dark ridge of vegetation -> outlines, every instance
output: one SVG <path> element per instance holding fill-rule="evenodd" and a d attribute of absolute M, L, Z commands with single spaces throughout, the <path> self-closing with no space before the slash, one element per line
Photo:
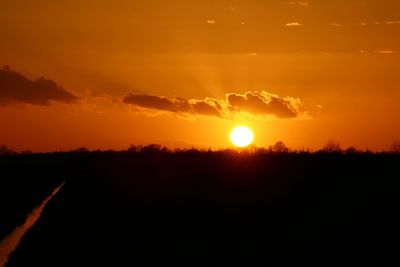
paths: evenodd
<path fill-rule="evenodd" d="M 2 175 L 2 211 L 6 220 L 15 223 L 18 214 L 26 214 L 33 202 L 39 203 L 61 181 L 66 181 L 65 185 L 47 206 L 38 222 L 24 238 L 20 246 L 12 255 L 9 266 L 171 266 L 278 266 L 309 265 L 313 266 L 364 265 L 396 265 L 400 263 L 398 253 L 400 193 L 399 167 L 400 153 L 375 153 L 353 149 L 339 150 L 335 147 L 314 152 L 306 151 L 288 151 L 283 143 L 264 149 L 253 148 L 242 150 L 201 151 L 193 149 L 172 151 L 157 145 L 139 147 L 133 146 L 125 151 L 91 151 L 82 148 L 74 151 L 36 154 L 14 154 L 0 157 L 0 167 L 6 175 Z"/>
<path fill-rule="evenodd" d="M 400 141 L 393 142 L 389 149 L 386 151 L 374 151 L 358 149 L 354 147 L 342 148 L 339 142 L 333 141 L 329 141 L 319 149 L 315 150 L 309 148 L 297 150 L 290 149 L 284 142 L 280 141 L 267 147 L 257 147 L 253 145 L 246 148 L 233 148 L 219 149 L 215 150 L 210 148 L 206 149 L 190 148 L 178 148 L 172 149 L 159 144 L 139 145 L 130 145 L 127 149 L 122 151 L 108 150 L 103 151 L 101 150 L 95 150 L 91 151 L 85 147 L 81 147 L 68 151 L 59 151 L 44 153 L 34 153 L 29 150 L 22 151 L 19 153 L 11 149 L 4 145 L 0 146 L 0 157 L 3 156 L 29 155 L 34 154 L 63 154 L 68 153 L 72 154 L 83 153 L 102 153 L 106 152 L 110 153 L 121 152 L 164 153 L 203 152 L 218 152 L 242 154 L 245 153 L 259 154 L 282 153 L 293 153 L 300 154 L 321 153 L 354 154 L 358 154 L 367 153 L 371 154 L 389 153 L 396 154 L 400 153 Z"/>

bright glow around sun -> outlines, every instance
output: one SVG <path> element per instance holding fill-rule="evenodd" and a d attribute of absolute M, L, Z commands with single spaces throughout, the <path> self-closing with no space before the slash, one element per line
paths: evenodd
<path fill-rule="evenodd" d="M 230 139 L 233 144 L 238 147 L 245 147 L 249 145 L 253 142 L 254 136 L 254 135 L 250 128 L 244 126 L 240 126 L 233 129 L 230 135 Z"/>

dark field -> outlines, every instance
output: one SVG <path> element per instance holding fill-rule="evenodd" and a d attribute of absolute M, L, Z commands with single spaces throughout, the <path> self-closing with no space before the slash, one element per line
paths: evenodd
<path fill-rule="evenodd" d="M 302 265 L 311 266 L 400 266 L 400 154 L 343 153 L 262 153 L 202 152 L 192 151 L 171 153 L 164 151 L 146 151 L 142 152 L 97 152 L 19 155 L 0 157 L 1 177 L 1 203 L 0 238 L 4 237 L 18 224 L 24 220 L 24 216 L 64 180 L 65 185 L 47 206 L 38 222 L 27 234 L 11 257 L 8 266 L 298 266 Z"/>

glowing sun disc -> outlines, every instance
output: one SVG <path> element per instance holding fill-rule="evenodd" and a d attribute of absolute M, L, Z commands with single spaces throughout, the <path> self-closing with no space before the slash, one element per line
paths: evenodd
<path fill-rule="evenodd" d="M 245 147 L 249 145 L 253 142 L 254 136 L 254 135 L 250 128 L 243 126 L 238 127 L 234 128 L 230 134 L 230 139 L 233 144 L 238 147 Z"/>

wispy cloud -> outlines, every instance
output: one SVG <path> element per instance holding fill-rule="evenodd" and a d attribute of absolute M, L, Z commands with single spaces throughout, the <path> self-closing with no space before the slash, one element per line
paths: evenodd
<path fill-rule="evenodd" d="M 400 21 L 388 21 L 384 23 L 387 25 L 389 25 L 400 24 Z"/>
<path fill-rule="evenodd" d="M 378 54 L 394 54 L 395 52 L 396 51 L 386 49 L 380 50 L 379 49 L 374 51 L 374 52 Z"/>
<path fill-rule="evenodd" d="M 216 21 L 212 19 L 208 19 L 206 22 L 208 23 L 206 24 L 215 24 L 216 22 Z"/>
<path fill-rule="evenodd" d="M 370 22 L 362 22 L 354 23 L 353 25 L 357 26 L 361 26 L 376 25 L 395 25 L 400 24 L 400 20 L 396 20 L 392 21 L 386 21 L 382 22 L 378 21 Z M 336 22 L 328 24 L 331 26 L 342 27 L 340 26 L 345 26 L 347 25 L 340 23 Z"/>
<path fill-rule="evenodd" d="M 289 5 L 295 5 L 303 7 L 307 7 L 309 6 L 309 2 L 305 1 L 290 1 L 286 3 Z"/>
<path fill-rule="evenodd" d="M 289 22 L 291 23 L 286 23 L 285 26 L 291 27 L 304 26 L 304 25 L 297 22 Z"/>
<path fill-rule="evenodd" d="M 336 27 L 342 27 L 346 25 L 339 23 L 334 22 L 336 23 L 331 23 L 328 25 Z"/>
<path fill-rule="evenodd" d="M 376 21 L 372 24 L 377 25 L 393 25 L 400 24 L 400 21 L 388 21 L 382 22 Z"/>
<path fill-rule="evenodd" d="M 280 118 L 295 118 L 301 115 L 300 109 L 303 103 L 299 98 L 287 97 L 283 98 L 265 91 L 250 91 L 244 94 L 232 93 L 225 94 L 225 99 L 217 99 L 213 98 L 195 99 L 169 98 L 162 96 L 157 96 L 145 94 L 139 94 L 129 93 L 123 98 L 123 102 L 127 104 L 132 105 L 138 110 L 160 112 L 166 112 L 185 116 L 192 115 L 198 115 L 209 116 L 228 119 L 233 117 L 239 113 L 245 113 L 257 116 L 262 116 L 271 115 Z"/>

